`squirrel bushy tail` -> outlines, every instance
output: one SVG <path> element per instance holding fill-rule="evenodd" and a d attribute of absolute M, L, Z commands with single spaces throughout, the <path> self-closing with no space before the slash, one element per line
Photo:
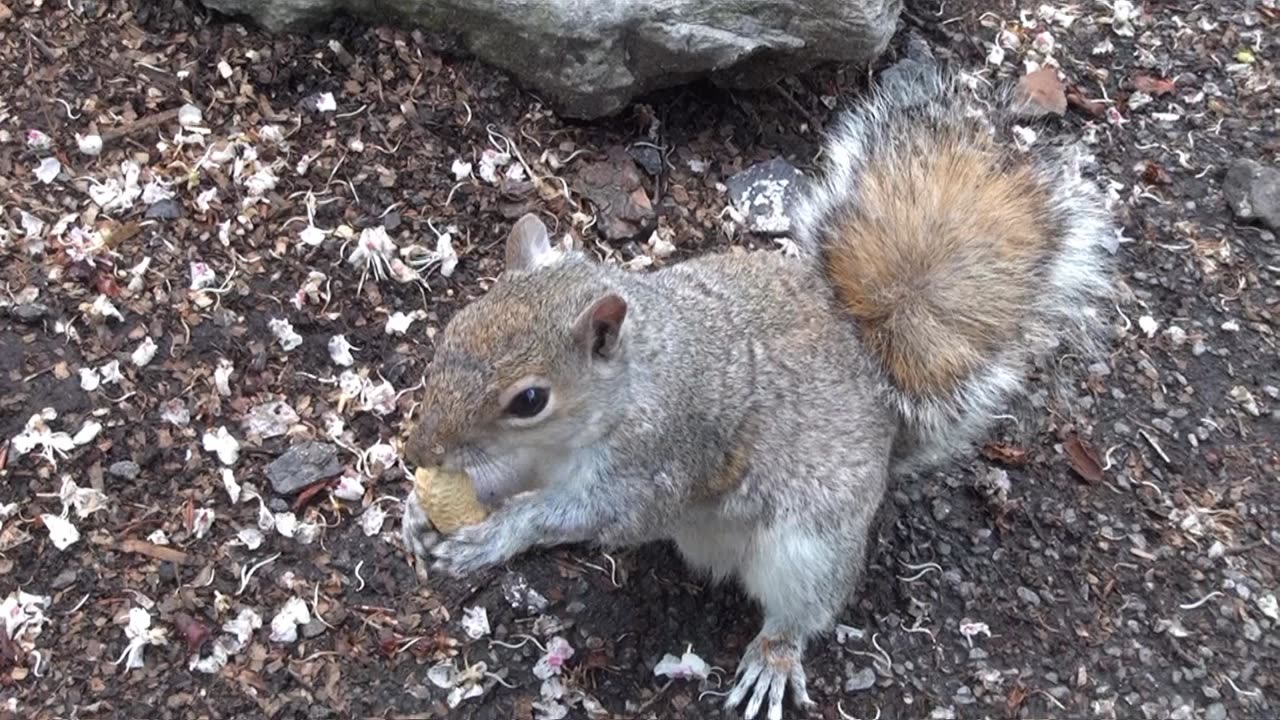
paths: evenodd
<path fill-rule="evenodd" d="M 839 302 L 858 323 L 864 344 L 885 375 L 903 424 L 897 464 L 899 470 L 920 469 L 948 458 L 975 439 L 1021 390 L 1029 362 L 1059 341 L 1085 353 L 1093 347 L 1101 325 L 1096 307 L 1111 290 L 1105 242 L 1116 234 L 1099 190 L 1082 176 L 1073 155 L 1056 150 L 1021 152 L 999 134 L 1009 123 L 1009 92 L 992 106 L 971 108 L 965 88 L 953 77 L 935 68 L 916 77 L 914 82 L 882 85 L 841 120 L 826 147 L 826 176 L 812 187 L 797 220 L 796 240 L 821 266 Z"/>

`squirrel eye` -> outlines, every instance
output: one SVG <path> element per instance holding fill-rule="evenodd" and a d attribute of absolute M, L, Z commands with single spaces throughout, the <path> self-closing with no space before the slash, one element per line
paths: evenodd
<path fill-rule="evenodd" d="M 508 404 L 507 412 L 514 417 L 526 419 L 534 417 L 541 413 L 547 405 L 549 397 L 549 390 L 541 387 L 529 387 L 517 394 Z"/>

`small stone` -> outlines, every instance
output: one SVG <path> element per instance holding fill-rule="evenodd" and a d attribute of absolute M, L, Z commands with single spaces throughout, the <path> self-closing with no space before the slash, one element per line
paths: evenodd
<path fill-rule="evenodd" d="M 1224 180 L 1223 193 L 1232 211 L 1239 219 L 1250 220 L 1257 219 L 1274 229 L 1280 229 L 1280 170 L 1265 166 L 1253 160 L 1241 159 L 1231 165 Z"/>
<path fill-rule="evenodd" d="M 610 148 L 607 159 L 584 166 L 573 185 L 596 209 L 599 232 L 607 241 L 620 242 L 646 237 L 657 227 L 657 216 L 643 185 L 642 177 L 635 161 L 620 147 Z"/>
<path fill-rule="evenodd" d="M 530 586 L 527 579 L 519 573 L 509 572 L 501 580 L 501 587 L 503 595 L 512 608 L 527 615 L 536 615 L 546 611 L 549 601 Z"/>
<path fill-rule="evenodd" d="M 1204 720 L 1224 720 L 1228 717 L 1226 708 L 1221 702 L 1212 704 L 1205 710 Z"/>
<path fill-rule="evenodd" d="M 13 306 L 10 312 L 12 317 L 19 322 L 30 325 L 34 325 L 40 323 L 50 312 L 49 307 L 41 303 L 24 303 Z"/>
<path fill-rule="evenodd" d="M 304 637 L 309 639 L 314 638 L 324 633 L 326 627 L 318 617 L 313 617 L 310 622 L 302 626 L 301 630 Z"/>
<path fill-rule="evenodd" d="M 938 498 L 933 501 L 931 508 L 931 512 L 933 517 L 936 521 L 941 522 L 951 515 L 952 509 L 950 505 L 945 500 Z"/>
<path fill-rule="evenodd" d="M 856 692 L 869 689 L 874 686 L 876 679 L 876 672 L 870 667 L 866 667 L 850 676 L 845 683 L 845 692 Z"/>
<path fill-rule="evenodd" d="M 152 219 L 171 220 L 180 218 L 182 213 L 181 205 L 175 199 L 165 199 L 152 204 L 147 210 L 145 214 L 145 219 Z"/>
<path fill-rule="evenodd" d="M 275 492 L 280 495 L 290 495 L 318 481 L 332 477 L 342 472 L 342 466 L 338 461 L 337 448 L 332 444 L 311 441 L 293 447 L 266 467 L 266 473 Z"/>
<path fill-rule="evenodd" d="M 107 469 L 108 475 L 126 481 L 133 481 L 140 475 L 140 467 L 137 463 L 130 460 L 122 460 L 111 464 Z"/>
<path fill-rule="evenodd" d="M 657 148 L 647 145 L 633 145 L 628 148 L 628 153 L 635 162 L 651 177 L 657 177 L 662 174 L 663 160 L 661 153 Z"/>
<path fill-rule="evenodd" d="M 734 207 L 746 218 L 747 228 L 753 232 L 769 235 L 785 235 L 791 231 L 794 212 L 800 200 L 805 177 L 800 171 L 784 159 L 777 158 L 753 166 L 730 177 L 725 184 Z"/>
<path fill-rule="evenodd" d="M 1034 607 L 1038 607 L 1041 603 L 1039 595 L 1029 588 L 1020 585 L 1016 591 L 1019 598 L 1025 603 Z"/>

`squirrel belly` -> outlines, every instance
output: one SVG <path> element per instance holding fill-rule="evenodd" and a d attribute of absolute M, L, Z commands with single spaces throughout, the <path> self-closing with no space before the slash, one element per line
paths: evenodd
<path fill-rule="evenodd" d="M 1096 307 L 1111 291 L 1104 241 L 1116 233 L 1098 188 L 1082 177 L 1074 157 L 1059 151 L 1022 152 L 996 137 L 1010 122 L 1008 110 L 968 112 L 964 92 L 954 79 L 935 69 L 910 88 L 880 86 L 841 120 L 828 143 L 825 173 L 806 198 L 797 219 L 796 241 L 819 265 L 843 309 L 856 321 L 864 347 L 876 360 L 891 387 L 890 400 L 904 422 L 895 470 L 918 470 L 948 458 L 973 440 L 1022 388 L 1030 361 L 1060 341 L 1086 354 L 1094 347 L 1101 326 Z"/>

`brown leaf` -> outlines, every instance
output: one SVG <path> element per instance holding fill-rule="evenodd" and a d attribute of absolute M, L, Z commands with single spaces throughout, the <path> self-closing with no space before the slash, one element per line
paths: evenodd
<path fill-rule="evenodd" d="M 1088 99 L 1077 90 L 1073 89 L 1072 91 L 1067 93 L 1066 97 L 1069 105 L 1078 109 L 1093 117 L 1101 119 L 1106 115 L 1106 105 L 1100 101 Z"/>
<path fill-rule="evenodd" d="M 1015 107 L 1019 113 L 1030 116 L 1039 116 L 1050 114 L 1063 115 L 1068 107 L 1064 87 L 1054 68 L 1047 67 L 1025 75 L 1019 82 L 1015 91 Z"/>
<path fill-rule="evenodd" d="M 1156 97 L 1171 93 L 1175 90 L 1175 83 L 1171 80 L 1153 77 L 1145 75 L 1139 75 L 1134 78 L 1134 86 L 1136 90 L 1143 92 Z"/>
<path fill-rule="evenodd" d="M 189 654 L 199 653 L 200 649 L 211 634 L 209 626 L 185 613 L 177 613 L 174 617 L 175 624 L 186 640 Z"/>
<path fill-rule="evenodd" d="M 990 460 L 1008 465 L 1017 466 L 1024 465 L 1027 461 L 1027 449 L 1000 443 L 989 443 L 982 448 L 982 455 Z"/>
<path fill-rule="evenodd" d="M 1022 706 L 1029 694 L 1025 688 L 1020 685 L 1011 688 L 1006 697 L 1006 709 L 1008 717 L 1017 717 L 1019 709 Z"/>
<path fill-rule="evenodd" d="M 1159 164 L 1152 161 L 1146 161 L 1143 165 L 1141 176 L 1142 180 L 1148 184 L 1157 185 L 1166 185 L 1171 184 L 1172 179 L 1168 171 Z"/>
<path fill-rule="evenodd" d="M 1065 439 L 1064 446 L 1073 470 L 1091 485 L 1102 481 L 1103 477 L 1102 465 L 1095 450 L 1084 443 L 1076 434 L 1072 433 Z"/>

